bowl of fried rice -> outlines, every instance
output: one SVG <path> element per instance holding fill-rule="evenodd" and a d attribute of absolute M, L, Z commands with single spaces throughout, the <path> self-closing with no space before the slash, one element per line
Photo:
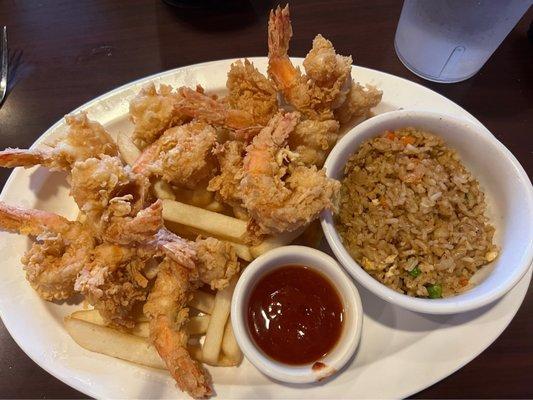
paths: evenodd
<path fill-rule="evenodd" d="M 465 120 L 430 112 L 401 110 L 382 114 L 359 124 L 338 142 L 326 160 L 325 167 L 329 177 L 340 180 L 341 186 L 337 210 L 324 212 L 321 217 L 321 224 L 327 241 L 335 255 L 355 280 L 380 298 L 413 311 L 434 314 L 449 314 L 467 311 L 492 303 L 514 287 L 530 267 L 533 259 L 533 188 L 525 171 L 509 150 L 481 125 Z"/>

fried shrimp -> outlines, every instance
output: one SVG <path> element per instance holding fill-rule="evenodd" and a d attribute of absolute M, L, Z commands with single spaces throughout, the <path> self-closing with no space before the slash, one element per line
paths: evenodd
<path fill-rule="evenodd" d="M 303 63 L 307 75 L 320 90 L 321 96 L 328 104 L 333 109 L 337 108 L 346 101 L 346 97 L 351 85 L 351 72 L 352 56 L 342 56 L 337 54 L 331 42 L 318 33 L 313 41 L 312 48 L 306 56 Z"/>
<path fill-rule="evenodd" d="M 298 154 L 292 152 L 286 147 L 288 138 L 298 122 L 298 113 L 291 113 L 273 117 L 267 126 L 255 137 L 253 141 L 246 149 L 246 155 L 244 159 L 244 175 L 240 184 L 241 194 L 244 206 L 248 211 L 258 227 L 261 234 L 269 234 L 295 230 L 316 218 L 323 209 L 333 208 L 333 200 L 339 189 L 339 183 L 326 177 L 323 170 L 319 171 L 314 167 L 308 167 L 296 164 L 294 160 L 298 159 Z"/>
<path fill-rule="evenodd" d="M 38 210 L 16 207 L 0 202 L 0 229 L 9 232 L 32 236 L 37 240 L 25 254 L 21 260 L 26 272 L 26 279 L 42 298 L 46 300 L 66 300 L 74 294 L 74 282 L 79 272 L 89 260 L 91 251 L 94 245 L 94 240 L 91 234 L 82 224 L 68 220 L 56 214 Z"/>
<path fill-rule="evenodd" d="M 238 137 L 246 139 L 252 136 L 259 131 L 261 127 L 256 125 L 252 114 L 246 111 L 231 108 L 224 102 L 209 97 L 203 94 L 186 87 L 180 87 L 178 92 L 182 98 L 176 108 L 183 114 L 212 125 L 222 127 L 231 130 Z"/>
<path fill-rule="evenodd" d="M 91 255 L 91 261 L 80 272 L 75 282 L 74 289 L 84 295 L 87 301 L 97 309 L 105 321 L 111 325 L 123 329 L 130 329 L 134 327 L 135 321 L 132 315 L 132 310 L 135 305 L 146 300 L 148 293 L 148 280 L 143 271 L 152 257 L 153 253 L 141 248 L 126 247 L 108 243 L 103 243 L 95 248 Z"/>
<path fill-rule="evenodd" d="M 185 329 L 185 325 L 188 319 L 188 310 L 185 306 L 191 297 L 192 292 L 197 286 L 198 272 L 196 268 L 196 253 L 193 246 L 184 241 L 166 243 L 167 255 L 162 262 L 154 285 L 144 306 L 144 312 L 149 318 L 150 339 L 154 345 L 180 389 L 188 393 L 195 398 L 204 398 L 212 395 L 211 379 L 208 373 L 200 363 L 192 359 L 187 349 L 188 335 Z"/>
<path fill-rule="evenodd" d="M 153 175 L 175 185 L 193 188 L 201 181 L 209 177 L 215 169 L 215 162 L 212 151 L 217 139 L 216 132 L 211 126 L 201 122 L 192 122 L 187 124 L 171 128 L 165 131 L 161 137 L 145 149 L 133 167 L 133 171 L 144 175 L 148 177 Z"/>
<path fill-rule="evenodd" d="M 80 112 L 79 114 L 66 116 L 65 118 L 68 128 L 66 133 L 43 145 L 36 149 L 7 149 L 0 152 L 0 166 L 9 168 L 21 166 L 26 167 L 30 167 L 36 165 L 41 165 L 52 170 L 62 170 L 69 171 L 75 162 L 85 160 L 92 157 L 99 157 L 103 155 L 114 156 L 118 155 L 118 150 L 116 144 L 104 128 L 99 123 L 89 120 L 86 113 Z"/>
<path fill-rule="evenodd" d="M 351 76 L 351 57 L 340 56 L 336 53 L 332 43 L 319 34 L 314 40 L 312 48 L 304 60 L 304 65 L 307 75 L 303 75 L 299 68 L 294 67 L 287 54 L 292 31 L 288 6 L 283 9 L 279 8 L 271 12 L 269 22 L 269 65 L 268 72 L 285 101 L 302 113 L 303 117 L 302 121 L 289 138 L 290 149 L 300 154 L 299 161 L 307 165 L 321 167 L 327 155 L 338 139 L 339 124 L 334 118 L 334 110 L 345 103 L 350 92 L 352 83 Z"/>
<path fill-rule="evenodd" d="M 365 119 L 371 116 L 372 114 L 371 110 L 381 102 L 382 96 L 382 91 L 371 85 L 362 86 L 360 83 L 353 82 L 349 91 L 345 102 L 338 108 L 334 112 L 336 119 L 343 124 L 349 123 L 350 121 L 362 118 Z"/>
<path fill-rule="evenodd" d="M 214 290 L 220 290 L 228 286 L 230 279 L 238 273 L 240 268 L 235 251 L 230 244 L 211 237 L 206 238 L 198 238 L 195 243 L 198 260 L 198 267 L 199 277 L 202 282 L 209 285 Z"/>
<path fill-rule="evenodd" d="M 289 42 L 292 34 L 288 5 L 284 9 L 278 8 L 270 14 L 268 33 L 269 45 L 269 65 L 268 72 L 286 101 L 308 118 L 316 120 L 334 119 L 333 111 L 343 106 L 343 120 L 347 119 L 345 114 L 367 116 L 371 108 L 381 101 L 381 92 L 370 86 L 363 90 L 361 85 L 355 83 L 351 78 L 351 68 L 352 58 L 336 54 L 335 50 L 331 42 L 319 34 L 314 39 L 312 48 L 304 60 L 304 67 L 307 75 L 303 75 L 299 69 L 293 66 L 288 56 Z"/>
<path fill-rule="evenodd" d="M 293 33 L 290 21 L 289 9 L 288 5 L 282 9 L 278 6 L 276 10 L 271 10 L 268 25 L 268 73 L 274 83 L 276 88 L 283 96 L 284 100 L 302 112 L 306 111 L 316 116 L 316 113 L 310 108 L 312 99 L 311 100 L 310 84 L 307 78 L 303 76 L 299 68 L 295 67 L 290 60 L 288 55 L 289 43 Z"/>
<path fill-rule="evenodd" d="M 108 223 L 103 235 L 104 239 L 114 243 L 125 245 L 142 244 L 149 240 L 162 228 L 164 224 L 162 216 L 162 200 L 157 200 L 149 206 L 141 210 L 134 215 L 123 215 L 119 213 L 113 213 L 111 207 L 107 208 L 111 211 L 106 216 Z M 114 203 L 113 198 L 111 203 Z"/>
<path fill-rule="evenodd" d="M 349 89 L 351 64 L 351 57 L 338 56 L 330 42 L 325 39 L 320 35 L 316 37 L 313 43 L 313 48 L 306 57 L 304 65 L 309 67 L 312 76 L 302 74 L 300 70 L 293 65 L 288 55 L 289 42 L 292 34 L 288 5 L 284 9 L 278 8 L 270 13 L 268 30 L 269 60 L 268 72 L 284 100 L 295 108 L 308 118 L 322 120 L 333 118 L 332 110 L 335 106 L 339 106 Z M 313 77 L 317 78 L 316 82 Z"/>
<path fill-rule="evenodd" d="M 245 146 L 243 142 L 237 141 L 228 141 L 223 144 L 216 147 L 215 152 L 219 165 L 219 173 L 209 181 L 208 190 L 216 192 L 217 198 L 221 201 L 232 206 L 237 206 L 241 205 L 241 200 L 239 196 L 239 187 L 243 174 L 243 159 Z"/>
<path fill-rule="evenodd" d="M 320 168 L 324 163 L 326 158 L 332 148 L 335 144 L 338 138 L 339 124 L 336 120 L 328 120 L 322 121 L 307 119 L 300 122 L 289 136 L 288 142 L 291 149 L 300 155 L 298 161 L 306 165 L 310 166 L 314 165 Z"/>
<path fill-rule="evenodd" d="M 178 95 L 172 92 L 172 88 L 167 85 L 160 85 L 158 92 L 154 84 L 150 83 L 141 89 L 138 95 L 131 100 L 129 108 L 130 117 L 135 126 L 133 131 L 132 138 L 136 145 L 142 149 L 155 141 L 166 130 L 172 126 L 182 124 L 187 118 L 179 113 L 175 107 L 179 99 Z"/>
<path fill-rule="evenodd" d="M 100 159 L 92 158 L 75 164 L 72 171 L 71 188 L 71 194 L 82 212 L 86 214 L 88 223 L 99 236 L 114 243 L 127 243 L 132 240 L 137 241 L 156 233 L 161 226 L 162 222 L 156 205 L 143 213 L 139 213 L 144 207 L 146 200 L 149 183 L 146 177 L 132 172 L 129 166 L 124 166 L 119 158 L 105 156 Z"/>
<path fill-rule="evenodd" d="M 226 85 L 229 92 L 227 98 L 229 103 L 232 108 L 248 112 L 252 117 L 255 124 L 263 126 L 267 124 L 271 117 L 276 114 L 278 109 L 276 91 L 272 84 L 267 77 L 260 73 L 251 62 L 245 59 L 244 61 L 238 60 L 231 65 Z"/>

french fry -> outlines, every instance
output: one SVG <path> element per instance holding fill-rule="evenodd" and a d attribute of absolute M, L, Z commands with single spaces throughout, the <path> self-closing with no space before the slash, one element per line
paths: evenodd
<path fill-rule="evenodd" d="M 276 236 L 271 236 L 266 239 L 258 245 L 250 247 L 250 252 L 253 258 L 256 258 L 265 253 L 275 248 L 290 244 L 294 240 L 304 232 L 305 228 L 301 228 L 294 231 L 288 232 L 284 232 Z"/>
<path fill-rule="evenodd" d="M 215 302 L 215 296 L 200 290 L 194 292 L 193 298 L 189 301 L 188 305 L 202 312 L 207 314 L 211 314 L 213 310 Z"/>
<path fill-rule="evenodd" d="M 154 183 L 153 188 L 154 192 L 157 198 L 164 200 L 164 199 L 175 200 L 176 198 L 175 194 L 171 186 L 166 182 L 162 180 L 158 180 Z"/>
<path fill-rule="evenodd" d="M 211 203 L 213 199 L 214 194 L 205 188 L 198 188 L 191 191 L 186 191 L 188 192 L 183 193 L 183 198 L 187 199 L 190 204 L 200 207 L 204 207 Z M 177 193 L 182 194 L 182 190 Z"/>
<path fill-rule="evenodd" d="M 129 165 L 133 165 L 138 158 L 140 156 L 141 152 L 136 146 L 128 135 L 121 133 L 117 137 L 117 145 L 121 156 L 124 161 Z"/>
<path fill-rule="evenodd" d="M 247 223 L 244 221 L 187 204 L 166 199 L 168 200 L 163 200 L 163 217 L 164 219 L 204 231 L 215 236 L 228 239 L 234 241 L 241 242 L 245 239 L 247 231 Z"/>
<path fill-rule="evenodd" d="M 180 188 L 172 192 L 175 196 L 175 200 L 191 205 L 199 207 L 204 208 L 214 201 L 214 193 L 209 191 L 204 187 L 200 187 L 195 189 L 190 189 Z"/>
<path fill-rule="evenodd" d="M 171 231 L 175 233 L 184 238 L 194 241 L 199 235 L 206 236 L 212 236 L 197 229 L 184 225 L 171 221 L 165 221 L 165 226 Z"/>
<path fill-rule="evenodd" d="M 244 260 L 249 262 L 253 260 L 253 257 L 250 250 L 250 247 L 246 245 L 229 241 L 228 242 L 234 249 L 238 257 Z"/>
<path fill-rule="evenodd" d="M 234 362 L 237 366 L 243 359 L 243 355 L 241 350 L 235 338 L 232 326 L 231 319 L 228 319 L 226 326 L 224 330 L 224 334 L 221 347 L 223 355 L 230 361 Z"/>
<path fill-rule="evenodd" d="M 81 310 L 73 312 L 70 316 L 70 318 L 73 318 L 89 322 L 95 324 L 99 325 L 104 326 L 106 325 L 98 310 L 91 309 L 93 310 Z"/>
<path fill-rule="evenodd" d="M 215 297 L 215 301 L 202 349 L 202 360 L 207 363 L 216 364 L 219 358 L 224 331 L 227 320 L 230 312 L 231 300 L 237 279 L 233 279 L 226 288 L 218 291 Z"/>
<path fill-rule="evenodd" d="M 92 323 L 79 319 L 66 317 L 64 321 L 66 330 L 76 343 L 88 350 L 150 367 L 162 369 L 166 369 L 166 366 L 155 349 L 146 338 L 124 333 L 114 329 Z"/>
<path fill-rule="evenodd" d="M 159 355 L 157 351 L 146 338 L 124 333 L 114 329 L 89 322 L 81 319 L 66 317 L 65 322 L 66 330 L 76 343 L 87 350 L 149 367 L 161 369 L 167 369 L 166 365 Z M 205 362 L 202 358 L 202 349 L 200 345 L 187 346 L 191 357 L 201 362 Z M 236 362 L 223 354 L 215 363 L 209 365 L 228 367 L 238 365 Z"/>
<path fill-rule="evenodd" d="M 166 227 L 173 232 L 184 238 L 191 240 L 195 240 L 199 235 L 204 236 L 213 236 L 197 229 L 170 221 L 166 221 Z M 252 253 L 251 255 L 250 247 L 244 244 L 226 240 L 222 238 L 218 239 L 228 242 L 234 249 L 238 257 L 244 260 L 249 262 L 253 260 Z"/>
<path fill-rule="evenodd" d="M 248 221 L 250 218 L 249 214 L 247 212 L 243 207 L 239 206 L 233 206 L 232 209 L 233 215 L 237 218 L 241 220 Z"/>
<path fill-rule="evenodd" d="M 105 322 L 98 311 L 99 310 L 81 310 L 73 312 L 70 316 L 71 318 L 88 322 L 97 325 L 102 326 L 106 326 Z M 149 325 L 147 321 L 138 321 L 135 326 L 131 331 L 133 335 L 147 338 L 149 335 Z"/>
<path fill-rule="evenodd" d="M 220 213 L 224 211 L 225 208 L 223 204 L 215 200 L 213 200 L 213 201 L 205 206 L 205 207 L 207 210 Z"/>
<path fill-rule="evenodd" d="M 189 345 L 188 348 L 189 353 L 193 359 L 205 363 L 209 365 L 223 367 L 229 367 L 236 366 L 240 363 L 234 363 L 236 362 L 223 355 L 220 356 L 216 363 L 212 363 L 207 361 L 202 358 L 202 347 L 199 345 Z"/>
<path fill-rule="evenodd" d="M 210 315 L 204 315 L 198 316 L 190 317 L 186 327 L 187 333 L 191 335 L 202 335 L 206 333 L 209 323 L 210 319 Z"/>
<path fill-rule="evenodd" d="M 186 327 L 188 333 L 192 335 L 200 335 L 206 333 L 209 322 L 209 315 L 205 315 L 201 316 L 195 316 L 190 318 Z M 98 311 L 93 309 L 94 310 L 81 310 L 73 312 L 70 316 L 70 318 L 81 320 L 102 326 L 106 326 L 105 322 Z M 137 321 L 135 327 L 131 330 L 131 334 L 141 337 L 149 338 L 149 324 L 146 317 L 144 321 Z"/>

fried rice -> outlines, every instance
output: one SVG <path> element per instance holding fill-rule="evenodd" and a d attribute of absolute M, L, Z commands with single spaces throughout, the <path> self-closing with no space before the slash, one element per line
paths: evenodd
<path fill-rule="evenodd" d="M 405 128 L 393 132 L 387 131 L 381 136 L 365 141 L 347 163 L 341 189 L 339 211 L 336 216 L 336 225 L 345 246 L 354 259 L 373 277 L 393 290 L 410 296 L 435 298 L 452 296 L 471 288 L 470 278 L 477 270 L 497 257 L 498 249 L 493 240 L 495 230 L 487 218 L 484 192 L 480 191 L 479 183 L 466 169 L 455 151 L 447 147 L 442 139 L 432 134 L 413 128 Z"/>

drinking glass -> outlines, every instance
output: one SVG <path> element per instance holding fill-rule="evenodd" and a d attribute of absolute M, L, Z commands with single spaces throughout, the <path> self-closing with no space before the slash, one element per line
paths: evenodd
<path fill-rule="evenodd" d="M 463 81 L 475 75 L 481 68 L 532 4 L 533 0 L 405 0 L 403 6 L 395 37 L 395 47 L 398 57 L 409 70 L 425 79 L 437 82 L 448 83 Z"/>

